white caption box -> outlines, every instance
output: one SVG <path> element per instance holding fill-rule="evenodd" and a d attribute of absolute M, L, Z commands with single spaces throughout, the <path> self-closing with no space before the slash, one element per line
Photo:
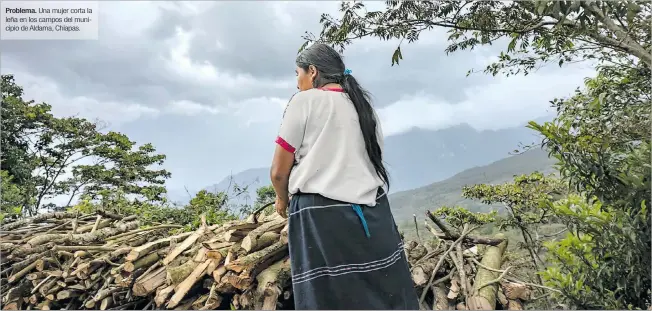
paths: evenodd
<path fill-rule="evenodd" d="M 99 11 L 99 1 L 0 1 L 0 17 L 1 23 L 0 40 L 98 40 Z"/>

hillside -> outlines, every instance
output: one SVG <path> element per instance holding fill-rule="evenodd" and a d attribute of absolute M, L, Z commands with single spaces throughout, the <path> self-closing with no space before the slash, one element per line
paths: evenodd
<path fill-rule="evenodd" d="M 461 189 L 466 185 L 485 183 L 496 184 L 508 181 L 515 175 L 530 173 L 536 171 L 547 173 L 554 172 L 553 165 L 555 160 L 548 158 L 546 151 L 535 149 L 522 154 L 509 157 L 486 165 L 465 170 L 445 180 L 433 183 L 429 185 L 415 189 L 391 194 L 389 197 L 396 222 L 401 226 L 411 221 L 413 214 L 417 214 L 420 219 L 426 210 L 431 210 L 444 205 L 457 205 L 465 207 L 473 211 L 485 211 L 493 208 L 479 202 L 468 200 L 461 197 Z"/>
<path fill-rule="evenodd" d="M 387 137 L 385 141 L 385 159 L 390 173 L 392 184 L 390 192 L 395 192 L 413 189 L 446 179 L 464 170 L 478 166 L 486 165 L 509 156 L 509 153 L 518 147 L 519 143 L 529 144 L 537 140 L 534 132 L 522 126 L 498 130 L 491 130 L 479 131 L 466 124 L 439 130 L 425 130 L 416 128 L 408 132 Z"/>

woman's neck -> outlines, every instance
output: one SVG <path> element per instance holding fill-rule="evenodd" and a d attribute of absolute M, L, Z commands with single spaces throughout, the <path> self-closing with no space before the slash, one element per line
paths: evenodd
<path fill-rule="evenodd" d="M 331 89 L 340 89 L 343 87 L 339 84 L 335 83 L 329 83 L 320 87 L 320 88 Z"/>

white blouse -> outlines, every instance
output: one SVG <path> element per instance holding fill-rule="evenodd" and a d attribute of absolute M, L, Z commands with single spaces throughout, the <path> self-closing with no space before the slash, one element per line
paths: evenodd
<path fill-rule="evenodd" d="M 276 142 L 286 150 L 295 154 L 295 164 L 292 169 L 289 180 L 289 191 L 292 195 L 298 192 L 319 194 L 330 199 L 351 203 L 371 206 L 375 206 L 378 187 L 383 185 L 382 179 L 378 176 L 368 156 L 360 127 L 357 113 L 347 94 L 340 89 L 312 89 L 297 93 L 288 103 Z M 379 146 L 383 151 L 383 139 L 380 121 L 374 111 L 377 127 L 377 135 Z"/>

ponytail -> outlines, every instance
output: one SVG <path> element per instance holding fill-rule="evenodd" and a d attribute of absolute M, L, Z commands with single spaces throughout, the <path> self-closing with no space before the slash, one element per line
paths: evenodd
<path fill-rule="evenodd" d="M 390 184 L 388 173 L 382 162 L 382 152 L 378 143 L 377 130 L 377 121 L 370 102 L 369 93 L 361 87 L 355 78 L 348 72 L 343 75 L 342 87 L 349 97 L 353 104 L 358 115 L 359 122 L 365 144 L 365 147 L 369 158 L 374 167 L 377 174 L 387 186 L 388 192 Z"/>
<path fill-rule="evenodd" d="M 301 52 L 297 57 L 296 62 L 297 66 L 307 71 L 311 65 L 315 66 L 318 72 L 317 78 L 313 81 L 313 87 L 320 87 L 330 83 L 336 83 L 340 84 L 349 97 L 353 104 L 358 115 L 359 122 L 367 153 L 370 160 L 377 174 L 382 180 L 389 191 L 389 177 L 386 169 L 382 162 L 382 152 L 378 143 L 377 130 L 377 121 L 373 109 L 370 103 L 369 93 L 361 87 L 353 76 L 351 76 L 351 71 L 345 68 L 344 62 L 339 54 L 331 47 L 322 43 L 315 43 Z"/>

